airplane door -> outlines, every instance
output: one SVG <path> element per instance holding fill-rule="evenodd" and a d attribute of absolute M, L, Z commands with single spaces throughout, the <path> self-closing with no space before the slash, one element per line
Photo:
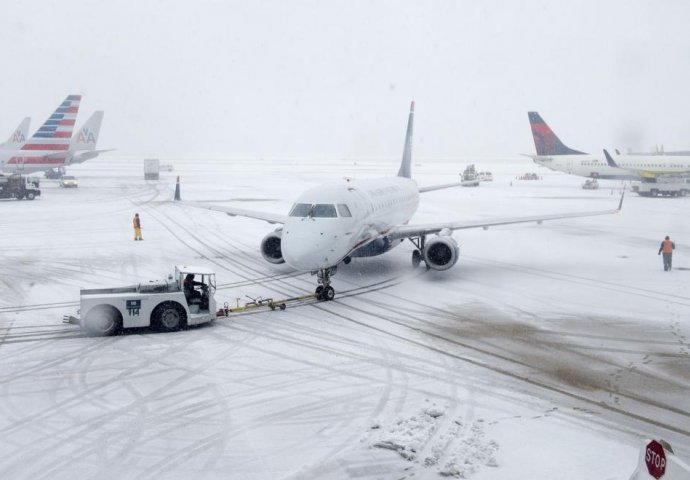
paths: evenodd
<path fill-rule="evenodd" d="M 16 171 L 19 173 L 20 173 L 24 171 L 24 157 L 23 157 L 19 156 L 21 157 L 17 157 Z"/>
<path fill-rule="evenodd" d="M 566 164 L 566 170 L 568 174 L 571 174 L 573 169 L 573 160 L 571 159 L 567 159 Z"/>

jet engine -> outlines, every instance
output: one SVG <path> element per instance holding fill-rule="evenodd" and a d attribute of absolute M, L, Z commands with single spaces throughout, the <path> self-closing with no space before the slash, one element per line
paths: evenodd
<path fill-rule="evenodd" d="M 449 269 L 456 263 L 459 257 L 459 247 L 455 239 L 448 235 L 440 235 L 432 238 L 427 241 L 424 249 L 423 256 L 426 265 L 433 270 L 442 271 Z"/>
<path fill-rule="evenodd" d="M 275 264 L 280 264 L 286 262 L 283 258 L 281 246 L 282 236 L 282 229 L 278 229 L 266 235 L 261 242 L 260 250 L 264 259 L 270 263 Z"/>

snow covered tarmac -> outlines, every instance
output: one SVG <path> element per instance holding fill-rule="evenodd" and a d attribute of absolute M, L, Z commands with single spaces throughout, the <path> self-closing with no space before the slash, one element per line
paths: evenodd
<path fill-rule="evenodd" d="M 76 327 L 60 324 L 62 315 L 76 312 L 79 287 L 117 286 L 165 276 L 175 263 L 202 264 L 217 270 L 219 303 L 259 296 L 281 298 L 313 292 L 316 278 L 264 262 L 258 244 L 273 227 L 267 223 L 169 204 L 176 174 L 182 175 L 184 199 L 241 202 L 241 206 L 285 213 L 296 195 L 308 186 L 341 178 L 392 175 L 398 162 L 238 162 L 171 160 L 176 170 L 156 182 L 144 182 L 141 161 L 103 158 L 69 169 L 79 180 L 79 189 L 65 190 L 44 179 L 41 198 L 33 202 L 0 201 L 3 261 L 0 267 L 0 478 L 437 478 L 440 472 L 479 479 L 548 478 L 630 478 L 641 440 L 662 436 L 686 462 L 690 455 L 690 265 L 684 245 L 690 237 L 689 199 L 650 199 L 628 194 L 621 214 L 455 233 L 462 253 L 457 265 L 445 273 L 411 269 L 409 242 L 375 259 L 356 259 L 333 278 L 337 300 L 275 311 L 253 312 L 173 334 L 137 331 L 110 338 L 86 338 Z M 540 170 L 542 181 L 516 181 L 515 175 L 536 169 L 526 160 L 518 164 L 485 164 L 479 169 L 494 171 L 494 183 L 423 194 L 414 223 L 616 208 L 619 182 L 601 181 L 600 191 L 582 191 L 582 179 Z M 420 186 L 452 181 L 465 165 L 424 161 L 412 169 Z M 666 273 L 655 251 L 666 234 L 677 242 L 673 272 Z M 131 216 L 141 214 L 144 242 L 132 242 Z"/>

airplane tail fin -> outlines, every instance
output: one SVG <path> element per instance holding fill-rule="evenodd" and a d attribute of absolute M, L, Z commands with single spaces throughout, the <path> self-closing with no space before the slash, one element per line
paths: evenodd
<path fill-rule="evenodd" d="M 411 166 L 412 148 L 413 134 L 414 112 L 414 100 L 411 103 L 407 127 L 403 154 L 398 176 L 400 177 L 411 178 Z"/>
<path fill-rule="evenodd" d="M 21 148 L 26 141 L 28 135 L 28 131 L 30 124 L 30 117 L 25 117 L 15 130 L 10 136 L 4 143 L 0 144 L 0 148 L 13 150 L 17 150 Z"/>
<path fill-rule="evenodd" d="M 564 145 L 556 135 L 537 112 L 528 112 L 528 114 L 536 150 L 539 156 L 564 155 L 581 154 L 585 154 L 585 152 L 574 150 Z"/>
<path fill-rule="evenodd" d="M 68 150 L 81 99 L 81 95 L 69 95 L 45 122 L 21 148 L 21 150 Z"/>
<path fill-rule="evenodd" d="M 70 144 L 70 150 L 75 151 L 90 151 L 95 150 L 104 113 L 103 111 L 95 111 L 92 115 L 81 128 L 72 138 Z"/>

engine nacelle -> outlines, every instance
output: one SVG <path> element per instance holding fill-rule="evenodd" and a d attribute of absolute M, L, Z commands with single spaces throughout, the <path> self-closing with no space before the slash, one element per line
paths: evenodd
<path fill-rule="evenodd" d="M 424 260 L 428 267 L 434 270 L 443 271 L 452 267 L 457 261 L 459 257 L 459 246 L 453 237 L 449 236 L 435 236 L 427 241 L 424 250 Z"/>
<path fill-rule="evenodd" d="M 262 240 L 260 248 L 263 258 L 270 263 L 275 264 L 280 264 L 286 262 L 283 258 L 281 246 L 282 238 L 282 229 L 278 229 L 266 235 Z"/>

